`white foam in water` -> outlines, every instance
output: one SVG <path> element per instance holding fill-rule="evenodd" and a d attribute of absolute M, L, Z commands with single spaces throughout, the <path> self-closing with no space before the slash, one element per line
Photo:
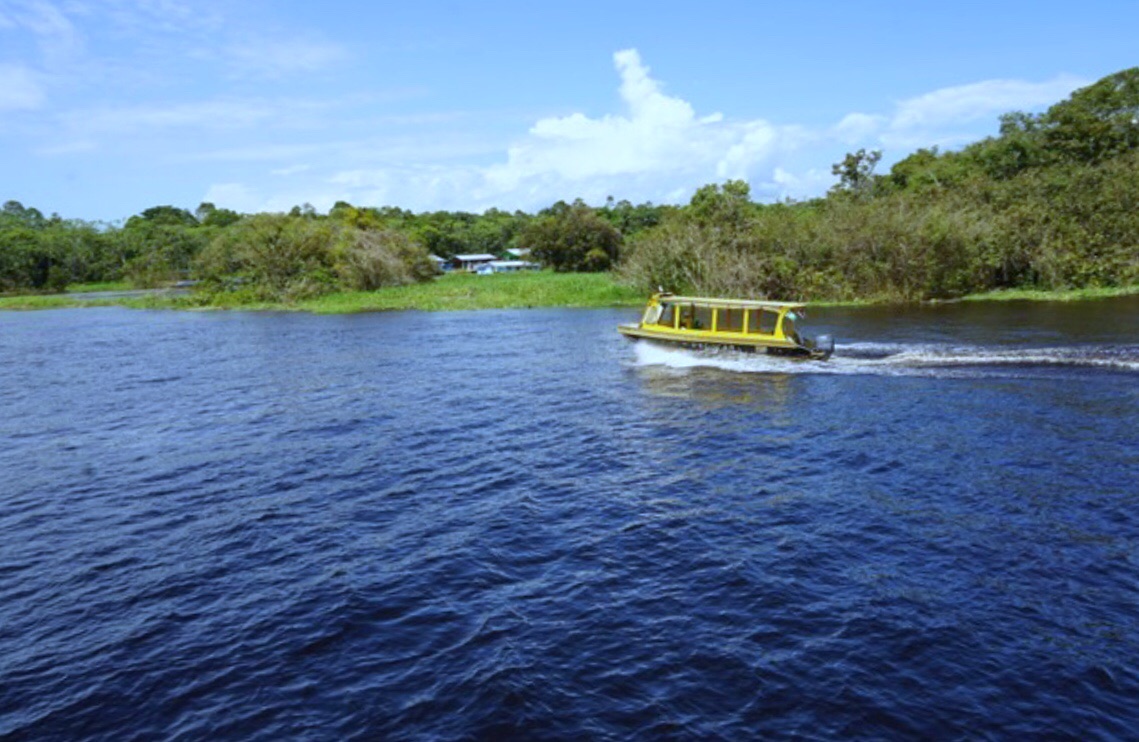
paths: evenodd
<path fill-rule="evenodd" d="M 1079 367 L 1139 373 L 1139 347 L 1117 347 L 1010 348 L 937 344 L 858 343 L 837 346 L 835 354 L 828 361 L 815 361 L 724 349 L 708 350 L 691 350 L 638 341 L 635 345 L 636 366 L 663 366 L 675 369 L 712 368 L 739 373 L 816 374 L 852 374 L 966 376 L 995 371 L 1007 372 L 1020 367 Z"/>

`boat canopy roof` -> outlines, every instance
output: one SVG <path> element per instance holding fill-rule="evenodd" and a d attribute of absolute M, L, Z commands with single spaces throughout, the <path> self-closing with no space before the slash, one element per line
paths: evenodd
<path fill-rule="evenodd" d="M 659 301 L 663 303 L 678 303 L 723 308 L 744 308 L 761 309 L 765 308 L 780 311 L 805 307 L 806 302 L 789 302 L 758 300 L 746 300 L 698 297 L 679 296 L 667 294 L 659 294 Z"/>

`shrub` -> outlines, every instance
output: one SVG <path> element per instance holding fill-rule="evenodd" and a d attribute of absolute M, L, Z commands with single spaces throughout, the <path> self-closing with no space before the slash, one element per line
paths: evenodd
<path fill-rule="evenodd" d="M 435 267 L 426 250 L 403 233 L 392 230 L 368 231 L 347 227 L 341 231 L 337 251 L 335 271 L 344 287 L 359 290 L 369 290 L 430 280 L 435 275 Z"/>

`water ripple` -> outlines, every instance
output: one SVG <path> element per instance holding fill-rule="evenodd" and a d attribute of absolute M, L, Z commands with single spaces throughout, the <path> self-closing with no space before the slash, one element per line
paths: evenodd
<path fill-rule="evenodd" d="M 116 310 L 45 312 L 5 319 L 4 349 L 24 362 L 0 366 L 7 416 L 0 420 L 0 467 L 6 474 L 0 518 L 0 737 L 16 739 L 291 738 L 500 739 L 1128 737 L 1139 722 L 1139 571 L 1134 327 L 1075 338 L 1042 316 L 1039 326 L 994 324 L 987 335 L 942 307 L 935 323 L 894 316 L 878 327 L 867 314 L 829 318 L 842 344 L 828 365 L 740 355 L 708 356 L 630 346 L 613 331 L 621 312 L 547 311 L 314 317 L 283 315 L 145 313 Z"/>

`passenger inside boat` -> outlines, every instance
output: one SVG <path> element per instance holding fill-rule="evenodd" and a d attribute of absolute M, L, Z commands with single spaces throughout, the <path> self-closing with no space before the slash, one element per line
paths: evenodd
<path fill-rule="evenodd" d="M 691 308 L 691 317 L 692 315 L 691 329 L 708 331 L 713 329 L 713 308 L 705 306 L 693 305 Z"/>

